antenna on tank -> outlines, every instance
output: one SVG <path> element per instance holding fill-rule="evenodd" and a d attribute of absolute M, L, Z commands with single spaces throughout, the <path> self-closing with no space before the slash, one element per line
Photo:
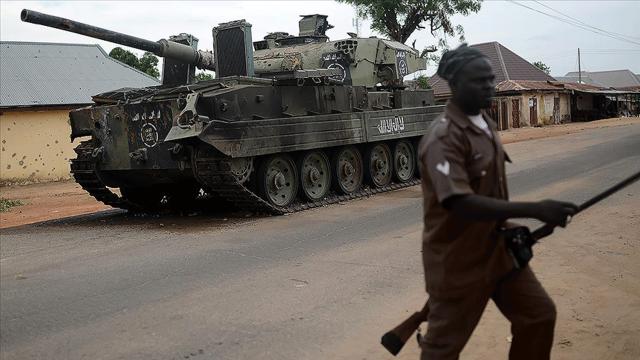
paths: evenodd
<path fill-rule="evenodd" d="M 359 37 L 360 37 L 360 26 L 361 28 L 360 18 L 358 17 L 356 17 L 352 19 L 352 27 L 353 25 L 356 31 L 356 36 Z"/>

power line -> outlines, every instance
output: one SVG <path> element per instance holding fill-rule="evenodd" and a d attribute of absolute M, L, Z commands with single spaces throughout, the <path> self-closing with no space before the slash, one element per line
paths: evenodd
<path fill-rule="evenodd" d="M 560 21 L 591 32 L 612 38 L 618 40 L 640 45 L 640 43 L 600 29 L 596 28 L 584 23 L 581 23 L 578 19 L 578 21 L 571 20 L 556 16 L 534 8 L 516 2 L 512 0 L 508 0 L 515 4 L 528 9 L 539 13 L 555 19 Z M 545 5 L 538 3 L 541 5 L 551 9 L 551 8 Z"/>
<path fill-rule="evenodd" d="M 582 21 L 564 13 L 557 10 L 549 6 L 544 4 L 540 1 L 536 0 L 533 1 L 544 7 L 556 13 L 566 17 L 579 23 L 580 24 L 596 30 L 616 36 L 618 36 L 631 39 L 640 40 L 640 37 L 636 37 L 618 33 L 606 30 L 604 30 L 588 24 Z"/>
<path fill-rule="evenodd" d="M 631 43 L 636 45 L 640 45 L 640 42 L 638 42 L 621 37 L 617 35 L 613 35 L 603 31 L 595 30 L 589 27 L 580 24 L 580 23 L 573 21 L 554 15 L 545 12 L 528 6 L 517 2 L 513 0 L 507 0 L 514 4 L 528 9 L 546 16 L 553 18 L 557 20 L 574 26 L 594 33 L 612 38 L 617 40 L 626 42 Z"/>

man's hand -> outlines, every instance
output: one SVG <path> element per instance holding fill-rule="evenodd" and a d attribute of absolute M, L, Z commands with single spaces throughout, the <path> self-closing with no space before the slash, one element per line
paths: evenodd
<path fill-rule="evenodd" d="M 551 200 L 545 200 L 535 203 L 535 212 L 534 217 L 539 220 L 549 225 L 565 227 L 572 216 L 578 211 L 579 207 L 573 203 Z"/>

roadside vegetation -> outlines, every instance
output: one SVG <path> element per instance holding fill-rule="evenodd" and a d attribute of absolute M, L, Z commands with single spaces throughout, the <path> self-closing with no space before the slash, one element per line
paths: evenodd
<path fill-rule="evenodd" d="M 5 212 L 9 210 L 10 208 L 23 205 L 23 203 L 19 200 L 14 200 L 10 199 L 0 198 L 0 212 Z"/>

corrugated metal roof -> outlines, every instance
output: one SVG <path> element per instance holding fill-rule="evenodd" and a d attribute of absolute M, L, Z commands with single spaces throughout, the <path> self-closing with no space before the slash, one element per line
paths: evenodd
<path fill-rule="evenodd" d="M 597 94 L 614 95 L 631 94 L 636 92 L 630 90 L 624 91 L 586 84 L 573 83 L 569 82 L 551 81 L 540 81 L 518 80 L 505 80 L 496 85 L 496 92 L 500 93 L 528 91 L 545 91 L 568 92 L 580 92 Z"/>
<path fill-rule="evenodd" d="M 593 72 L 582 71 L 582 80 L 585 82 L 600 86 L 619 88 L 640 86 L 640 78 L 628 69 L 622 70 L 599 71 Z M 579 72 L 569 72 L 564 76 L 566 77 L 578 80 Z M 590 81 L 585 81 L 586 78 Z"/>
<path fill-rule="evenodd" d="M 99 45 L 20 42 L 0 42 L 0 107 L 18 107 L 87 104 L 91 103 L 91 96 L 103 92 L 125 87 L 143 87 L 159 85 L 159 81 L 148 75 L 109 57 Z"/>
<path fill-rule="evenodd" d="M 496 85 L 496 92 L 520 91 L 533 90 L 540 90 L 561 91 L 565 90 L 561 84 L 557 84 L 557 85 L 547 81 L 514 80 L 506 80 L 501 82 Z"/>
<path fill-rule="evenodd" d="M 545 81 L 555 81 L 555 79 L 499 43 L 497 42 L 489 42 L 487 43 L 475 44 L 469 46 L 478 50 L 488 57 L 496 77 L 496 84 L 506 80 L 522 80 Z M 429 83 L 434 91 L 434 95 L 438 97 L 449 96 L 452 94 L 446 81 L 442 79 L 436 74 L 429 79 Z"/>

